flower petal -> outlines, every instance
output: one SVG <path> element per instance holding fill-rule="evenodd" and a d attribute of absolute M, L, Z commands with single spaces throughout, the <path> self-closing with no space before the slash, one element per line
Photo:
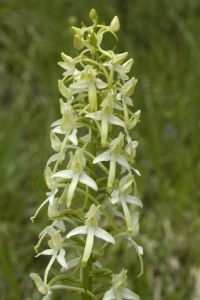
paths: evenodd
<path fill-rule="evenodd" d="M 129 289 L 125 288 L 122 290 L 122 297 L 123 299 L 132 300 L 140 300 L 140 297 Z"/>
<path fill-rule="evenodd" d="M 88 230 L 88 226 L 84 225 L 85 226 L 80 226 L 73 229 L 65 236 L 68 238 L 69 238 L 75 235 L 82 234 L 87 234 Z"/>
<path fill-rule="evenodd" d="M 75 258 L 67 262 L 68 266 L 68 270 L 74 267 L 79 263 L 80 259 L 80 257 L 76 257 L 78 258 Z"/>
<path fill-rule="evenodd" d="M 117 157 L 116 161 L 122 166 L 126 168 L 128 170 L 130 170 L 131 166 L 130 168 L 130 165 L 126 159 L 121 155 L 118 154 L 116 155 Z"/>
<path fill-rule="evenodd" d="M 91 254 L 94 240 L 95 231 L 95 227 L 91 226 L 90 227 L 89 225 L 88 230 L 86 241 L 84 252 L 83 254 L 82 263 L 85 264 L 88 260 Z"/>
<path fill-rule="evenodd" d="M 47 164 L 47 166 L 53 162 L 58 160 L 60 155 L 60 153 L 57 153 L 53 155 L 48 159 Z"/>
<path fill-rule="evenodd" d="M 56 188 L 54 189 L 50 192 L 49 192 L 45 194 L 49 197 L 47 199 L 51 205 L 53 205 L 53 201 L 55 196 L 58 191 L 58 189 Z"/>
<path fill-rule="evenodd" d="M 132 224 L 132 220 L 131 216 L 127 203 L 124 201 L 120 202 L 122 203 L 123 210 L 126 223 L 127 227 L 127 229 L 130 233 L 131 232 L 134 230 Z"/>
<path fill-rule="evenodd" d="M 129 247 L 134 246 L 138 254 L 138 255 L 142 256 L 144 252 L 143 247 L 139 245 L 129 236 L 128 238 L 129 242 Z"/>
<path fill-rule="evenodd" d="M 57 220 L 53 222 L 52 225 L 59 229 L 63 232 L 65 231 L 65 225 L 63 221 L 64 220 Z"/>
<path fill-rule="evenodd" d="M 107 87 L 107 84 L 100 79 L 98 77 L 96 80 L 96 85 L 98 89 L 103 89 Z"/>
<path fill-rule="evenodd" d="M 102 119 L 102 112 L 100 111 L 93 113 L 88 113 L 84 116 L 90 118 L 91 118 L 95 120 L 99 120 L 98 121 Z"/>
<path fill-rule="evenodd" d="M 68 134 L 68 131 L 70 130 L 64 130 L 60 128 L 62 127 L 59 126 L 55 127 L 52 131 L 53 133 L 62 134 Z"/>
<path fill-rule="evenodd" d="M 141 175 L 140 171 L 134 168 L 133 167 L 134 172 L 139 176 L 141 176 Z"/>
<path fill-rule="evenodd" d="M 110 151 L 108 150 L 102 153 L 96 157 L 95 158 L 93 161 L 93 164 L 100 163 L 98 162 L 105 161 L 109 161 L 111 156 L 110 155 Z"/>
<path fill-rule="evenodd" d="M 56 178 L 71 179 L 74 175 L 74 171 L 70 170 L 62 170 L 60 171 L 59 171 L 52 175 L 52 178 Z"/>
<path fill-rule="evenodd" d="M 89 84 L 88 80 L 80 80 L 80 81 L 73 83 L 69 86 L 70 89 L 74 89 L 78 91 L 82 90 L 86 90 L 87 89 Z"/>
<path fill-rule="evenodd" d="M 113 115 L 110 115 L 108 119 L 110 123 L 116 125 L 124 127 L 124 122 L 119 118 Z"/>
<path fill-rule="evenodd" d="M 62 119 L 59 119 L 55 121 L 51 124 L 51 127 L 55 127 L 60 125 L 62 121 Z"/>
<path fill-rule="evenodd" d="M 54 249 L 47 249 L 36 255 L 36 257 L 37 257 L 41 255 L 53 255 L 55 251 Z"/>
<path fill-rule="evenodd" d="M 139 231 L 139 214 L 140 213 L 136 212 L 132 214 L 132 221 L 133 233 L 134 237 Z"/>
<path fill-rule="evenodd" d="M 115 239 L 107 232 L 101 228 L 99 227 L 97 227 L 95 232 L 95 236 L 104 240 L 107 242 L 114 244 L 115 244 Z"/>
<path fill-rule="evenodd" d="M 78 182 L 80 178 L 80 173 L 76 172 L 74 172 L 74 175 L 68 189 L 67 194 L 67 200 L 66 198 L 67 202 L 66 200 L 67 204 L 67 208 L 69 208 L 71 204 L 72 199 L 74 195 L 75 190 L 77 186 Z"/>
<path fill-rule="evenodd" d="M 64 98 L 69 99 L 71 95 L 70 90 L 70 89 L 66 87 L 62 80 L 58 80 L 58 87 L 61 94 Z"/>
<path fill-rule="evenodd" d="M 80 182 L 92 188 L 92 189 L 97 191 L 98 189 L 98 187 L 94 180 L 85 173 L 81 173 L 79 180 Z"/>
<path fill-rule="evenodd" d="M 79 144 L 78 143 L 78 140 L 76 134 L 77 136 L 77 129 L 75 129 L 77 128 L 73 129 L 71 133 L 68 137 L 69 140 L 75 145 Z"/>
<path fill-rule="evenodd" d="M 111 288 L 111 289 L 107 291 L 104 295 L 103 299 L 101 300 L 115 300 L 116 298 L 113 291 L 113 288 Z"/>
<path fill-rule="evenodd" d="M 132 204 L 134 204 L 142 208 L 143 206 L 143 205 L 142 201 L 138 198 L 134 196 L 127 195 L 126 198 L 126 202 Z"/>
<path fill-rule="evenodd" d="M 116 204 L 120 199 L 119 190 L 114 189 L 112 193 L 111 194 L 111 200 L 112 204 Z"/>
<path fill-rule="evenodd" d="M 137 83 L 137 79 L 133 77 L 134 78 L 132 78 L 125 83 L 124 86 L 122 86 L 121 90 L 123 95 L 127 96 L 127 97 L 131 96 L 132 93 L 133 95 L 134 89 Z"/>
<path fill-rule="evenodd" d="M 65 250 L 62 248 L 61 248 L 58 255 L 57 254 L 57 258 L 56 258 L 58 262 L 64 269 L 68 269 L 68 265 L 65 259 Z"/>

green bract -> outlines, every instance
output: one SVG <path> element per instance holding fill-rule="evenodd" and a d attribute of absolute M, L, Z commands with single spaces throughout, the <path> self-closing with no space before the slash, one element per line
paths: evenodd
<path fill-rule="evenodd" d="M 32 218 L 33 220 L 44 205 L 48 205 L 48 219 L 52 222 L 40 234 L 38 243 L 35 247 L 36 251 L 46 242 L 47 248 L 38 253 L 37 256 L 48 256 L 49 260 L 42 279 L 38 274 L 32 273 L 31 276 L 44 299 L 50 299 L 54 291 L 60 289 L 76 292 L 82 295 L 82 299 L 108 300 L 113 299 L 140 299 L 137 295 L 126 287 L 126 277 L 127 271 L 123 269 L 120 274 L 114 275 L 101 257 L 105 255 L 109 256 L 110 247 L 117 247 L 121 240 L 135 249 L 141 261 L 142 247 L 137 244 L 134 239 L 139 229 L 139 216 L 137 208 L 142 207 L 142 203 L 137 196 L 135 176 L 140 174 L 138 170 L 134 168 L 134 162 L 138 141 L 132 140 L 133 129 L 139 120 L 140 111 L 134 111 L 131 96 L 134 90 L 137 80 L 128 76 L 133 60 L 128 58 L 128 52 L 116 54 L 111 50 L 106 51 L 101 47 L 105 32 L 115 36 L 120 27 L 118 17 L 114 17 L 109 26 L 98 24 L 97 12 L 93 8 L 89 15 L 93 25 L 86 27 L 85 25 L 80 28 L 73 27 L 75 52 L 77 55 L 73 58 L 63 53 L 61 54 L 62 60 L 59 64 L 63 70 L 63 77 L 58 82 L 58 87 L 62 97 L 60 101 L 60 118 L 52 123 L 50 135 L 51 144 L 54 154 L 48 159 L 45 171 L 45 178 L 48 189 L 47 196 Z"/>

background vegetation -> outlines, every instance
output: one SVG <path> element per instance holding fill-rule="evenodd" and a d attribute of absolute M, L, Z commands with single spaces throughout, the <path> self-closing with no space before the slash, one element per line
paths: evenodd
<path fill-rule="evenodd" d="M 122 256 L 120 248 L 115 251 L 115 258 L 125 260 L 129 267 L 130 285 L 144 300 L 200 300 L 200 258 L 199 254 L 200 236 L 200 186 L 199 182 L 200 166 L 199 152 L 200 110 L 199 95 L 200 63 L 199 40 L 200 16 L 200 0 L 92 0 L 52 0 L 48 1 L 32 0 L 0 0 L 0 120 L 0 289 L 1 300 L 34 300 L 41 299 L 28 276 L 31 271 L 42 271 L 44 262 L 40 259 L 34 259 L 33 245 L 37 242 L 37 236 L 43 227 L 45 210 L 34 224 L 30 224 L 30 217 L 44 197 L 46 189 L 43 178 L 43 170 L 50 152 L 49 133 L 49 124 L 56 118 L 58 110 L 58 98 L 57 81 L 61 73 L 57 63 L 60 58 L 60 52 L 72 53 L 70 25 L 80 25 L 81 20 L 87 21 L 90 8 L 95 7 L 102 20 L 108 23 L 116 13 L 121 21 L 121 29 L 119 37 L 118 51 L 129 51 L 130 56 L 135 58 L 133 73 L 139 80 L 134 99 L 136 108 L 142 109 L 141 125 L 137 127 L 136 137 L 140 142 L 137 159 L 137 166 L 144 176 L 137 180 L 144 206 L 141 216 L 141 228 L 138 240 L 144 247 L 145 252 L 144 259 L 145 271 L 143 276 L 137 280 L 139 270 L 137 258 L 133 254 Z M 58 295 L 58 299 L 63 300 L 65 296 Z"/>

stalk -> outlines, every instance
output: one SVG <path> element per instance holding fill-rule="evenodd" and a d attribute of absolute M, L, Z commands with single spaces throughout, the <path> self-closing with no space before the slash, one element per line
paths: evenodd
<path fill-rule="evenodd" d="M 92 265 L 92 258 L 90 257 L 86 265 L 87 266 L 82 267 L 81 272 L 82 270 L 82 278 L 83 286 L 86 292 L 87 291 L 91 291 L 92 289 L 92 281 L 91 277 L 90 273 L 91 275 Z M 81 295 L 81 299 L 84 300 L 90 300 L 92 299 L 90 295 L 85 293 Z"/>

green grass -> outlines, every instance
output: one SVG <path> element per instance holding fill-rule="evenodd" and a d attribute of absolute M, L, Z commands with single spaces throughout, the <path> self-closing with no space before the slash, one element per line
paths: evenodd
<path fill-rule="evenodd" d="M 59 1 L 53 0 L 48 2 L 36 0 L 22 1 L 1 1 L 0 10 L 0 73 L 1 77 L 0 94 L 0 158 L 0 198 L 0 294 L 2 300 L 41 299 L 27 275 L 34 270 L 43 270 L 42 261 L 34 259 L 33 245 L 36 243 L 38 234 L 43 227 L 45 211 L 41 213 L 38 220 L 32 225 L 29 218 L 44 197 L 46 189 L 43 178 L 43 170 L 50 151 L 49 136 L 49 125 L 56 117 L 58 109 L 58 100 L 57 81 L 61 73 L 57 64 L 61 51 L 72 54 L 70 24 L 79 25 L 79 20 L 87 21 L 88 10 L 92 7 L 96 8 L 102 20 L 109 22 L 116 13 L 119 17 L 122 25 L 119 40 L 119 51 L 128 51 L 135 59 L 133 73 L 139 80 L 134 99 L 136 107 L 142 109 L 141 123 L 138 127 L 135 136 L 140 142 L 136 166 L 142 171 L 142 177 L 137 180 L 144 206 L 141 216 L 141 229 L 138 238 L 145 250 L 144 261 L 145 271 L 143 276 L 137 280 L 138 264 L 135 254 L 125 255 L 124 259 L 128 265 L 131 276 L 130 284 L 141 296 L 142 300 L 185 300 L 194 298 L 196 283 L 194 273 L 200 266 L 199 248 L 200 238 L 199 200 L 200 196 L 199 176 L 200 170 L 199 148 L 200 114 L 199 96 L 200 58 L 199 50 L 200 4 L 198 0 L 184 1 L 154 0 L 98 1 Z M 122 255 L 119 248 L 114 255 Z"/>

